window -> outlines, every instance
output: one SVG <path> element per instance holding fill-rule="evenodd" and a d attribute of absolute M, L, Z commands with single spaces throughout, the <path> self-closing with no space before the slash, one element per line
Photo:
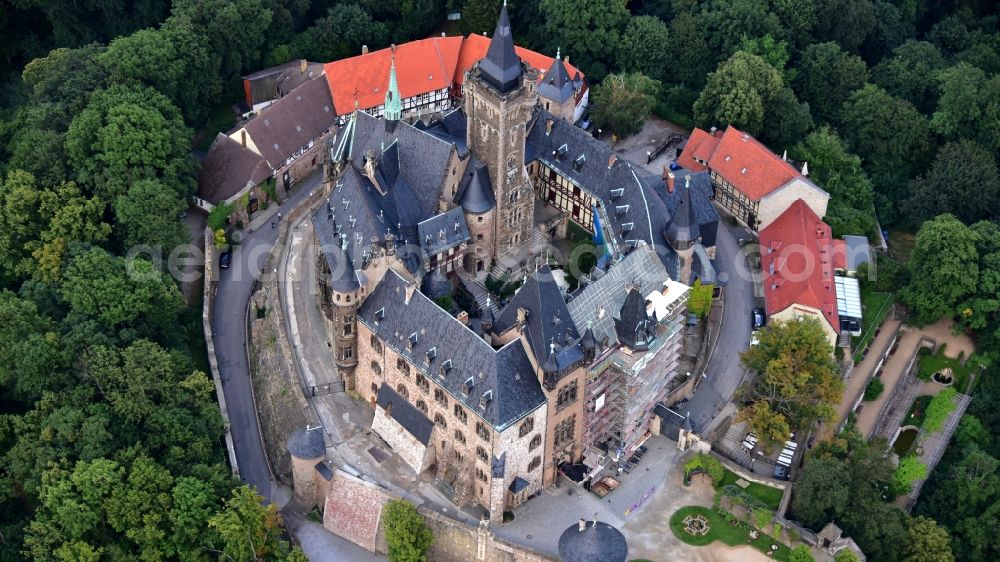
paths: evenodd
<path fill-rule="evenodd" d="M 455 440 L 459 443 L 464 444 L 466 443 L 466 439 L 461 431 L 457 430 L 455 430 L 454 435 Z"/>
<path fill-rule="evenodd" d="M 535 435 L 531 440 L 529 446 L 529 452 L 534 450 L 541 445 L 542 439 L 541 435 Z"/>
<path fill-rule="evenodd" d="M 434 398 L 437 403 L 447 408 L 448 404 L 447 398 L 444 392 L 440 389 L 435 389 L 434 394 Z"/>
<path fill-rule="evenodd" d="M 444 428 L 448 427 L 446 421 L 444 417 L 441 413 L 436 413 L 434 416 L 434 424 Z"/>
<path fill-rule="evenodd" d="M 457 419 L 463 424 L 467 423 L 468 416 L 466 412 L 461 405 L 456 403 L 454 406 L 454 414 Z"/>
<path fill-rule="evenodd" d="M 479 242 L 480 241 L 484 239 L 484 235 L 480 233 L 480 234 L 475 235 L 478 237 L 476 238 Z"/>
<path fill-rule="evenodd" d="M 371 386 L 371 390 L 373 394 L 377 394 L 378 392 L 378 386 L 374 383 L 372 383 Z"/>
<path fill-rule="evenodd" d="M 519 438 L 522 438 L 529 434 L 533 429 L 533 418 L 528 417 L 520 426 L 519 431 Z"/>
<path fill-rule="evenodd" d="M 488 463 L 489 457 L 488 453 L 484 447 L 478 446 L 476 449 L 476 454 L 479 459 Z"/>
<path fill-rule="evenodd" d="M 372 371 L 375 375 L 376 376 L 381 377 L 382 373 L 382 369 L 379 363 L 375 361 L 372 361 L 370 366 Z"/>
<path fill-rule="evenodd" d="M 577 400 L 578 388 L 577 381 L 573 381 L 566 385 L 558 391 L 557 400 L 557 411 L 561 410 L 565 407 Z"/>
<path fill-rule="evenodd" d="M 343 319 L 343 336 L 349 336 L 353 334 L 353 316 L 348 316 Z"/>
<path fill-rule="evenodd" d="M 477 422 L 476 427 L 476 431 L 478 436 L 482 439 L 489 443 L 490 439 L 490 431 L 483 422 Z"/>
<path fill-rule="evenodd" d="M 396 361 L 396 368 L 404 377 L 408 378 L 410 373 L 410 369 L 409 365 L 402 357 L 398 357 Z"/>
<path fill-rule="evenodd" d="M 418 373 L 416 376 L 416 385 L 425 393 L 429 392 L 429 382 L 422 374 Z"/>
<path fill-rule="evenodd" d="M 532 472 L 539 468 L 541 464 L 541 456 L 535 456 L 531 461 L 528 466 L 528 472 Z"/>
<path fill-rule="evenodd" d="M 457 450 L 453 450 L 452 454 L 453 458 L 456 463 L 461 463 L 465 459 L 464 458 L 461 452 Z"/>
<path fill-rule="evenodd" d="M 556 425 L 553 439 L 555 447 L 559 447 L 573 440 L 575 433 L 575 421 L 576 415 L 574 414 Z"/>
<path fill-rule="evenodd" d="M 484 217 L 482 216 L 478 216 L 476 221 L 480 223 L 483 222 Z"/>
<path fill-rule="evenodd" d="M 487 482 L 488 481 L 488 477 L 485 471 L 482 470 L 482 468 L 478 467 L 476 469 L 476 478 L 481 481 L 483 482 Z"/>
<path fill-rule="evenodd" d="M 353 346 L 345 346 L 342 351 L 341 355 L 343 360 L 349 360 L 353 358 Z"/>
<path fill-rule="evenodd" d="M 383 350 L 382 344 L 375 334 L 370 335 L 370 346 L 376 353 L 381 354 Z"/>
<path fill-rule="evenodd" d="M 396 390 L 399 395 L 404 398 L 408 400 L 409 396 L 408 390 L 406 386 L 401 384 L 399 385 L 398 385 Z"/>
<path fill-rule="evenodd" d="M 428 408 L 426 403 L 422 400 L 417 400 L 415 404 L 416 408 L 420 410 L 422 413 L 427 414 L 428 412 Z"/>

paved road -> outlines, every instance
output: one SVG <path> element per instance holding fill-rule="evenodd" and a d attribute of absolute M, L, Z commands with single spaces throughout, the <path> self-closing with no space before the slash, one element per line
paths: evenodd
<path fill-rule="evenodd" d="M 270 499 L 272 483 L 258 427 L 247 360 L 246 343 L 246 311 L 254 281 L 260 276 L 263 263 L 277 237 L 278 230 L 266 226 L 246 236 L 234 250 L 231 268 L 220 271 L 213 326 L 215 345 L 221 379 L 230 417 L 232 437 L 242 480 L 255 487 L 262 496 Z M 283 216 L 308 196 L 309 191 L 320 187 L 323 173 L 317 172 L 295 186 L 289 197 L 278 209 Z"/>
<path fill-rule="evenodd" d="M 755 305 L 753 282 L 744 261 L 744 249 L 738 245 L 737 238 L 749 236 L 746 230 L 730 226 L 720 220 L 716 248 L 720 280 L 726 279 L 724 312 L 716 348 L 704 372 L 706 379 L 701 382 L 694 395 L 684 407 L 699 431 L 704 432 L 718 412 L 728 403 L 746 371 L 740 362 L 739 353 L 748 347 L 751 324 L 751 312 Z"/>

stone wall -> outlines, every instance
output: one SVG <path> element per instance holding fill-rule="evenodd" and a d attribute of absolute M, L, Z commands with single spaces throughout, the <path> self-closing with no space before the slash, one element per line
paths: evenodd
<path fill-rule="evenodd" d="M 372 430 L 379 435 L 394 452 L 398 454 L 407 465 L 418 475 L 428 468 L 433 458 L 433 448 L 425 445 L 419 441 L 397 422 L 387 415 L 383 408 L 376 406 L 376 410 L 372 425 Z"/>
<path fill-rule="evenodd" d="M 558 559 L 545 556 L 539 553 L 496 537 L 486 529 L 474 527 L 454 520 L 426 508 L 419 508 L 419 511 L 432 530 L 435 538 L 427 558 L 436 562 L 554 562 Z"/>

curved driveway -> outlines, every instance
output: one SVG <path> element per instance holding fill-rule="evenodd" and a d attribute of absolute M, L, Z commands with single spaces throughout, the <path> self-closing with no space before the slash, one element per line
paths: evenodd
<path fill-rule="evenodd" d="M 254 487 L 268 500 L 271 496 L 272 481 L 258 426 L 247 359 L 246 340 L 246 313 L 254 282 L 260 277 L 262 265 L 277 239 L 278 231 L 265 223 L 263 227 L 245 236 L 238 247 L 234 245 L 231 268 L 220 271 L 214 306 L 213 331 L 218 365 L 231 423 L 231 432 L 241 479 Z M 322 172 L 316 172 L 296 185 L 288 198 L 277 210 L 285 216 L 307 197 L 310 191 L 319 188 L 322 178 Z"/>
<path fill-rule="evenodd" d="M 700 434 L 707 434 L 714 418 L 730 401 L 746 370 L 741 364 L 739 354 L 748 347 L 751 324 L 751 312 L 755 305 L 753 281 L 745 264 L 745 253 L 736 240 L 741 237 L 749 238 L 749 233 L 744 229 L 730 226 L 720 219 L 716 245 L 716 264 L 719 270 L 719 279 L 726 281 L 723 317 L 717 342 L 714 351 L 704 371 L 705 380 L 701 381 L 693 396 L 683 408 L 690 413 L 692 421 Z"/>

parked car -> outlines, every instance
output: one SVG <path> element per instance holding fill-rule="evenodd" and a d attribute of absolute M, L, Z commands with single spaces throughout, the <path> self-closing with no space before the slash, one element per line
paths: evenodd
<path fill-rule="evenodd" d="M 230 251 L 226 250 L 228 251 L 224 251 L 220 254 L 219 261 L 219 267 L 223 269 L 229 269 L 231 262 L 231 256 Z"/>
<path fill-rule="evenodd" d="M 759 308 L 755 308 L 752 312 L 752 327 L 755 331 L 763 327 L 765 323 L 765 314 L 763 309 Z"/>
<path fill-rule="evenodd" d="M 774 478 L 781 480 L 787 480 L 789 476 L 789 469 L 786 467 L 779 464 L 775 465 L 774 472 Z"/>

